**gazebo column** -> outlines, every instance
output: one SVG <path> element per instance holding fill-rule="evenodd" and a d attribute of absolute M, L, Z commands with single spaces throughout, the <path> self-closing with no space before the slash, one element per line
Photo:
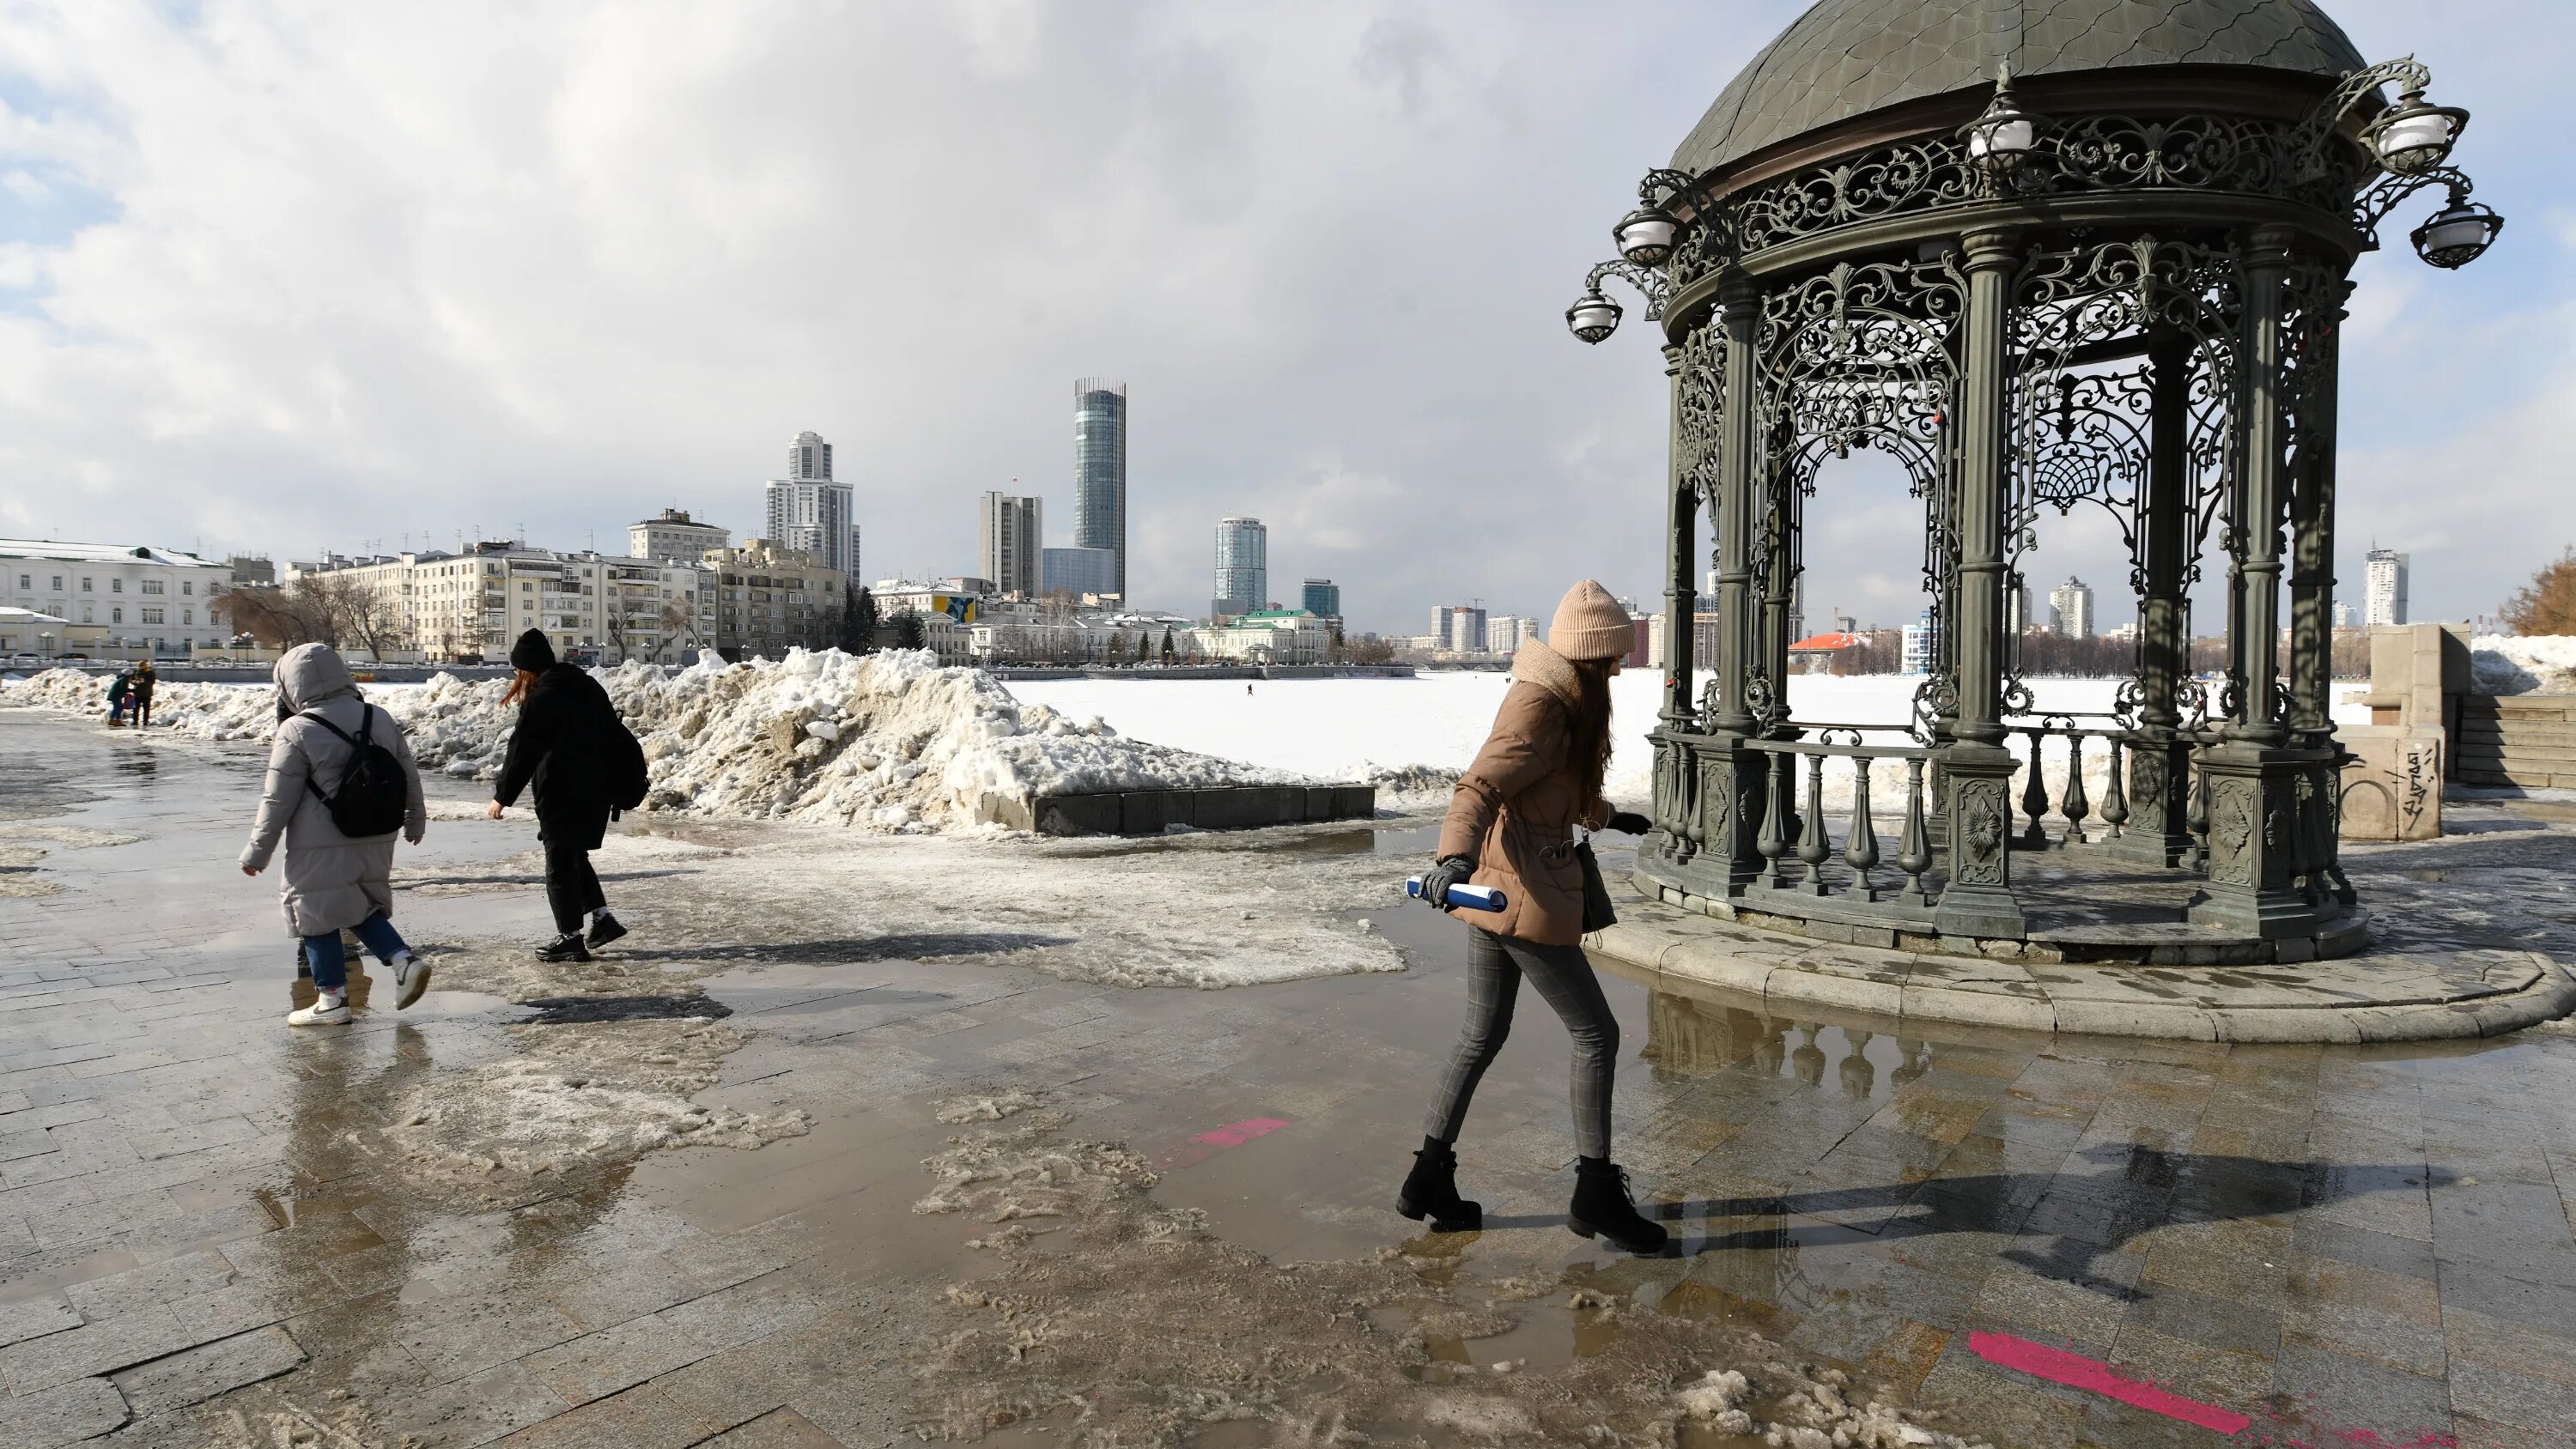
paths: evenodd
<path fill-rule="evenodd" d="M 2344 282 L 2328 315 L 2307 319 L 2309 352 L 2301 407 L 2297 486 L 2291 506 L 2291 649 L 2290 678 L 2292 742 L 2312 752 L 2301 803 L 2308 896 L 2312 903 L 2352 904 L 2357 898 L 2339 866 L 2339 805 L 2343 749 L 2335 738 L 2332 719 L 2334 542 L 2341 302 L 2350 285 Z"/>
<path fill-rule="evenodd" d="M 2131 821 L 2115 848 L 2169 867 L 2180 863 L 2196 848 L 2187 826 L 2191 742 L 2182 736 L 2179 690 L 2190 672 L 2186 584 L 2195 503 L 2189 470 L 2190 386 L 2195 353 L 2187 337 L 2164 331 L 2149 342 L 2151 405 L 2147 515 L 2143 554 L 2146 588 L 2140 600 L 2139 680 L 2143 696 L 2138 727 L 2128 756 Z"/>
<path fill-rule="evenodd" d="M 2006 838 L 2009 828 L 2008 786 L 2017 764 L 2004 745 L 2001 700 L 2005 522 L 2009 466 L 2006 450 L 2007 325 L 2013 272 L 2022 258 L 2019 240 L 2012 232 L 1976 232 L 1964 238 L 1968 284 L 1963 357 L 1965 378 L 1958 421 L 1961 439 L 1957 522 L 1960 552 L 1956 633 L 1959 711 L 1954 737 L 1941 753 L 1945 813 L 1949 819 L 1949 878 L 1936 907 L 1935 924 L 1944 935 L 2020 938 L 2025 920 L 2010 887 Z"/>
<path fill-rule="evenodd" d="M 1690 745 L 1680 737 L 1695 730 L 1693 690 L 1695 591 L 1692 574 L 1695 561 L 1698 506 L 1686 454 L 1683 348 L 1668 345 L 1664 350 L 1671 403 L 1668 478 L 1668 578 L 1665 643 L 1666 694 L 1656 746 L 1654 778 L 1656 836 L 1645 844 L 1679 864 L 1695 853 L 1690 824 L 1697 773 Z"/>
<path fill-rule="evenodd" d="M 2202 766 L 2209 781 L 2209 855 L 2205 883 L 2189 909 L 2190 919 L 2269 937 L 2313 934 L 2318 920 L 2296 877 L 2301 855 L 2297 793 L 2312 761 L 2308 752 L 2293 748 L 2278 701 L 2283 506 L 2286 498 L 2285 405 L 2283 390 L 2285 286 L 2291 233 L 2277 226 L 2254 229 L 2244 254 L 2244 333 L 2238 428 L 2243 463 L 2231 638 L 2241 685 L 2222 743 L 2206 752 Z"/>
<path fill-rule="evenodd" d="M 1723 382 L 1714 491 L 1717 550 L 1716 710 L 1708 725 L 1711 739 L 1698 750 L 1696 857 L 1692 874 L 1716 897 L 1733 896 L 1757 878 L 1764 862 L 1756 846 L 1762 807 L 1766 758 L 1743 745 L 1757 726 L 1745 703 L 1755 637 L 1752 541 L 1754 504 L 1755 333 L 1761 296 L 1752 281 L 1737 275 L 1724 286 L 1714 324 L 1722 329 Z"/>
<path fill-rule="evenodd" d="M 1696 592 L 1692 577 L 1696 552 L 1697 501 L 1685 457 L 1682 348 L 1668 345 L 1664 350 L 1672 406 L 1668 461 L 1668 557 L 1666 631 L 1666 695 L 1661 717 L 1666 728 L 1682 728 L 1693 722 L 1695 714 L 1692 681 L 1695 664 L 1693 630 Z"/>

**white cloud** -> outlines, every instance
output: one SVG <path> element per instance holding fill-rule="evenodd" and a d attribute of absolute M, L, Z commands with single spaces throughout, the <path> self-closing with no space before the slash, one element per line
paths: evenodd
<path fill-rule="evenodd" d="M 1579 574 L 1640 595 L 1661 591 L 1663 379 L 1642 318 L 1597 350 L 1568 340 L 1558 315 L 1644 167 L 1661 161 L 1734 69 L 1798 7 L 1667 2 L 1614 11 L 1522 3 L 829 3 L 825 0 L 466 0 L 407 8 L 296 0 L 69 0 L 0 11 L 0 192 L 51 207 L 0 240 L 0 529 L 297 552 L 514 527 L 575 547 L 668 503 L 755 528 L 759 482 L 795 430 L 823 430 L 860 493 L 871 559 L 954 571 L 971 567 L 973 494 L 1019 477 L 1070 528 L 1069 381 L 1092 372 L 1131 380 L 1134 527 L 1146 602 L 1199 606 L 1216 518 L 1245 511 L 1272 521 L 1275 592 L 1308 573 L 1338 577 L 1362 627 L 1404 628 L 1443 598 L 1541 612 Z M 2576 530 L 2555 501 L 2569 283 L 2540 204 L 2564 168 L 2531 53 L 2507 18 L 2417 44 L 2415 9 L 2375 0 L 2338 7 L 2366 49 L 2422 49 L 2479 119 L 2462 151 L 2488 199 L 2531 218 L 2471 274 L 2432 275 L 2401 254 L 2371 262 L 2350 332 L 2346 534 L 2424 532 L 2416 599 L 2435 611 L 2491 601 L 2480 561 L 2428 541 L 2467 535 L 2456 500 L 2513 510 L 2542 555 Z M 1914 514 L 1881 498 L 1845 519 L 1831 490 L 1817 502 L 1819 588 L 1902 619 L 1920 541 Z M 2126 569 L 2098 534 L 2043 535 L 2042 577 L 2077 571 L 2112 591 Z M 2445 368 L 2434 406 L 2397 406 L 2425 356 Z M 2424 507 L 2412 480 L 2456 472 L 2470 492 Z"/>

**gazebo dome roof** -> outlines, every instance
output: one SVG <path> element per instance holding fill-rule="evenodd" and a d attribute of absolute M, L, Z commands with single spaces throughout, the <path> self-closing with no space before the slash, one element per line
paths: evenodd
<path fill-rule="evenodd" d="M 2338 25 L 2311 0 L 1819 0 L 1737 75 L 1680 145 L 1671 164 L 1676 169 L 1702 174 L 1795 136 L 1884 108 L 1986 86 L 2006 60 L 2016 77 L 2133 67 L 2186 66 L 2248 67 L 2334 78 L 2367 64 Z"/>

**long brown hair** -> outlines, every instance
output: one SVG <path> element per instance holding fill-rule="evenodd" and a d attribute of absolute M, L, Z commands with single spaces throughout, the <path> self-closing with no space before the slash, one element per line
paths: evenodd
<path fill-rule="evenodd" d="M 533 672 L 523 668 L 517 670 L 513 680 L 501 703 L 506 706 L 523 702 L 529 689 L 538 676 Z"/>
<path fill-rule="evenodd" d="M 1608 682 L 1608 661 L 1570 660 L 1580 696 L 1570 712 L 1571 734 L 1568 765 L 1587 786 L 1587 798 L 1600 799 L 1614 738 L 1611 726 L 1612 703 Z"/>

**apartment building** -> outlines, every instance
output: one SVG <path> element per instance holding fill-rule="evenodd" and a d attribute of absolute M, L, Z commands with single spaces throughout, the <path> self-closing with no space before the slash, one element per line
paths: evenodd
<path fill-rule="evenodd" d="M 726 659 L 737 661 L 756 656 L 779 658 L 791 647 L 822 649 L 838 643 L 848 577 L 803 551 L 782 548 L 765 539 L 749 539 L 739 547 L 709 551 L 704 557 L 714 597 L 711 632 L 715 647 Z"/>
<path fill-rule="evenodd" d="M 286 582 L 309 576 L 354 580 L 371 586 L 393 606 L 392 646 L 441 663 L 504 658 L 512 642 L 529 628 L 544 631 L 559 657 L 589 652 L 608 664 L 633 659 L 680 664 L 712 638 L 711 595 L 706 569 L 685 562 L 554 551 L 512 542 L 485 542 L 462 554 L 436 551 L 288 565 Z"/>
<path fill-rule="evenodd" d="M 148 546 L 0 539 L 0 603 L 59 619 L 99 642 L 88 651 L 117 658 L 186 656 L 196 650 L 220 648 L 230 636 L 208 604 L 229 578 L 227 566 L 191 554 Z"/>

